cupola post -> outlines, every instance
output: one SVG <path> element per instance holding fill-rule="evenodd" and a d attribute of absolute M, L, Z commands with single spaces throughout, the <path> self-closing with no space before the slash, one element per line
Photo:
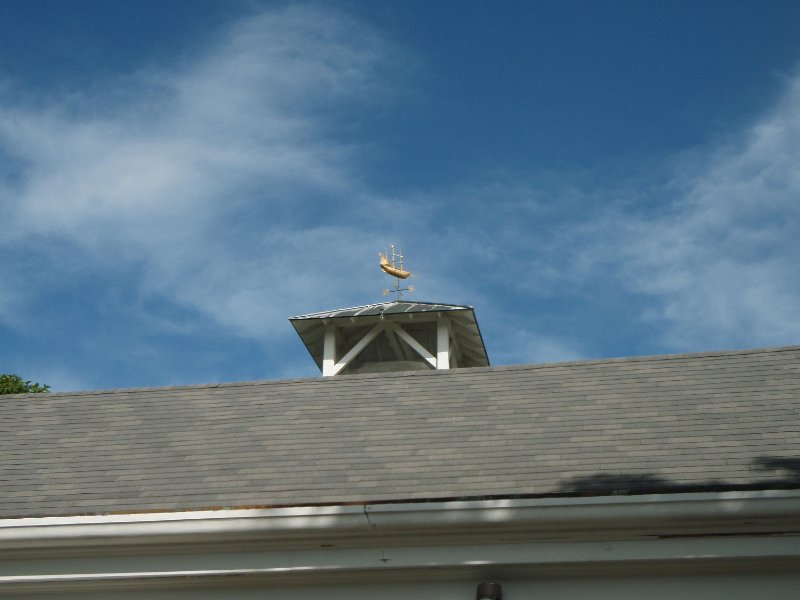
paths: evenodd
<path fill-rule="evenodd" d="M 437 349 L 436 368 L 439 370 L 450 368 L 450 358 L 451 354 L 450 347 L 450 329 L 449 320 L 439 312 L 437 322 Z"/>

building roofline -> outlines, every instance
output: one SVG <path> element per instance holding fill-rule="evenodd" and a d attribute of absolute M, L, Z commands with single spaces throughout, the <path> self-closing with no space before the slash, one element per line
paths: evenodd
<path fill-rule="evenodd" d="M 137 387 L 38 393 L 14 394 L 2 395 L 3 399 L 37 398 L 42 399 L 52 397 L 95 395 L 141 392 L 167 392 L 182 390 L 260 386 L 265 385 L 281 385 L 314 381 L 324 382 L 336 379 L 349 381 L 365 378 L 381 378 L 439 376 L 457 376 L 475 372 L 529 370 L 574 367 L 593 365 L 646 362 L 707 358 L 789 352 L 800 350 L 800 345 L 790 345 L 763 348 L 724 350 L 713 350 L 685 353 L 602 358 L 595 358 L 528 364 L 521 364 L 466 368 L 446 370 L 410 371 L 379 373 L 353 374 L 332 378 L 327 378 L 322 376 L 230 382 L 219 382 L 165 386 Z"/>

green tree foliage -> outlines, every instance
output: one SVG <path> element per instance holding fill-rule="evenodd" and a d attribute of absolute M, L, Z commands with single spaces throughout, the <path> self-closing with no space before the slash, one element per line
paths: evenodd
<path fill-rule="evenodd" d="M 0 374 L 0 394 L 36 393 L 49 392 L 50 386 L 23 380 L 19 376 L 12 374 Z"/>

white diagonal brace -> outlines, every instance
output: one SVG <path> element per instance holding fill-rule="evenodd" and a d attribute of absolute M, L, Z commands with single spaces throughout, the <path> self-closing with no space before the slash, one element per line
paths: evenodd
<path fill-rule="evenodd" d="M 331 375 L 336 375 L 367 347 L 368 344 L 378 336 L 385 327 L 385 323 L 378 323 L 360 340 L 335 364 L 331 370 Z"/>
<path fill-rule="evenodd" d="M 387 327 L 388 327 L 405 342 L 434 368 L 436 368 L 436 358 L 428 351 L 415 339 L 409 334 L 396 324 L 390 323 L 392 324 L 387 323 Z"/>

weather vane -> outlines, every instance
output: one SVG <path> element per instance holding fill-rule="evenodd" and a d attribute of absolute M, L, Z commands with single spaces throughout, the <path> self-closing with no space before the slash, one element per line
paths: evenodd
<path fill-rule="evenodd" d="M 401 287 L 401 281 L 406 279 L 412 274 L 404 269 L 403 255 L 395 250 L 393 243 L 386 255 L 379 253 L 380 261 L 380 269 L 388 275 L 395 278 L 395 285 L 390 289 L 383 289 L 383 296 L 387 295 L 393 292 L 397 294 L 397 300 L 399 301 L 404 292 L 411 292 L 414 290 L 413 286 Z"/>

